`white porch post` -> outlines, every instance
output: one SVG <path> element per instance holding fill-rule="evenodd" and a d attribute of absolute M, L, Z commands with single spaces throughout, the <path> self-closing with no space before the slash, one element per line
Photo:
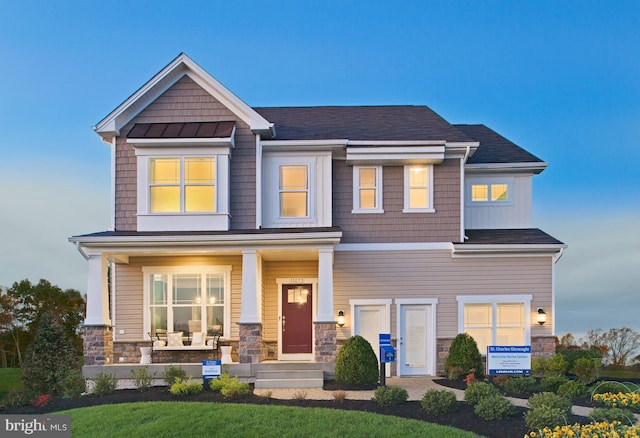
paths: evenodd
<path fill-rule="evenodd" d="M 314 322 L 327 323 L 331 322 L 335 324 L 335 320 L 333 298 L 333 248 L 318 248 L 318 283 L 317 314 Z"/>
<path fill-rule="evenodd" d="M 261 289 L 258 284 L 259 278 L 258 254 L 256 250 L 242 250 L 242 288 L 241 311 L 239 324 L 253 324 L 261 322 L 258 307 L 260 302 L 260 298 Z"/>
<path fill-rule="evenodd" d="M 89 272 L 88 273 L 87 296 L 85 326 L 110 326 L 112 323 L 109 316 L 109 298 L 108 281 L 106 257 L 102 254 L 93 254 L 88 257 Z"/>

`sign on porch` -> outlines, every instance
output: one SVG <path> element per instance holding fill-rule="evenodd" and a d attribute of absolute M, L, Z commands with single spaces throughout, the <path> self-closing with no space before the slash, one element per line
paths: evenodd
<path fill-rule="evenodd" d="M 531 346 L 487 346 L 487 368 L 490 375 L 507 374 L 531 374 Z"/>

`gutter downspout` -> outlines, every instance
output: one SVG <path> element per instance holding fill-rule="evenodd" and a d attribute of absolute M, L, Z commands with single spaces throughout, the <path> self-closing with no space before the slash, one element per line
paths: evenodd
<path fill-rule="evenodd" d="M 465 219 L 465 185 L 466 185 L 464 168 L 470 154 L 470 150 L 471 146 L 467 145 L 465 154 L 462 160 L 460 166 L 461 177 L 460 198 L 460 216 L 461 220 L 460 227 L 460 242 L 464 242 L 465 238 L 465 225 L 464 227 Z"/>

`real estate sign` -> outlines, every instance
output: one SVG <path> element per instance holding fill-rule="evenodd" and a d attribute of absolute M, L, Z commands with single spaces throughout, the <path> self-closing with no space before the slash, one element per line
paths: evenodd
<path fill-rule="evenodd" d="M 505 374 L 531 374 L 531 346 L 487 346 L 487 368 L 490 375 Z"/>

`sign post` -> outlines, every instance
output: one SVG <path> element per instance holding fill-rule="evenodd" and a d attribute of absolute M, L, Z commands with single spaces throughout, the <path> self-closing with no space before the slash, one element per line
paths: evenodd
<path fill-rule="evenodd" d="M 379 336 L 379 343 L 380 349 L 379 353 L 380 361 L 380 386 L 386 386 L 386 363 L 390 363 L 395 361 L 395 348 L 391 344 L 391 333 L 382 334 L 382 332 Z"/>

